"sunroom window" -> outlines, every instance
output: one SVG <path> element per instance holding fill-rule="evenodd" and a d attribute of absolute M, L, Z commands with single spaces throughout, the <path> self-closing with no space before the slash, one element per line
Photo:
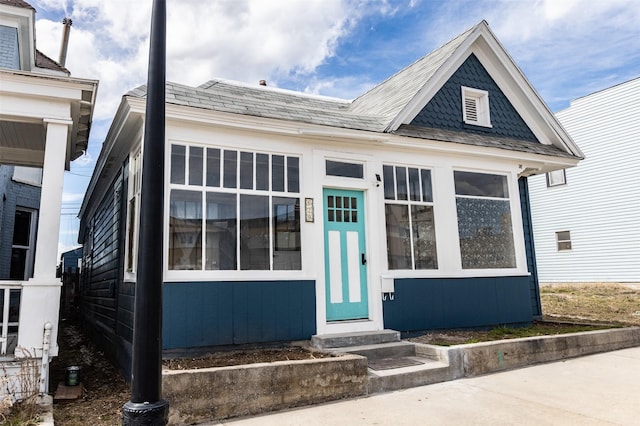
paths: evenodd
<path fill-rule="evenodd" d="M 385 214 L 388 266 L 389 270 L 404 269 L 437 269 L 437 259 L 431 178 L 431 170 L 400 166 L 384 165 L 383 169 L 385 204 Z"/>
<path fill-rule="evenodd" d="M 516 263 L 507 177 L 500 175 L 460 171 L 454 171 L 458 227 L 461 256 L 463 269 L 516 268 Z"/>
<path fill-rule="evenodd" d="M 171 148 L 169 235 L 169 253 L 168 258 L 170 270 L 301 270 L 299 157 L 174 144 Z"/>

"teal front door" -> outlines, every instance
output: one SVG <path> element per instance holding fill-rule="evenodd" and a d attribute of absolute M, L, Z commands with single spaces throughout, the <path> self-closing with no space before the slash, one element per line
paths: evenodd
<path fill-rule="evenodd" d="M 323 193 L 324 201 L 324 243 L 325 265 L 326 308 L 328 321 L 363 319 L 368 318 L 367 273 L 366 268 L 367 258 L 365 248 L 364 197 L 362 191 L 354 191 L 331 189 L 324 189 Z"/>

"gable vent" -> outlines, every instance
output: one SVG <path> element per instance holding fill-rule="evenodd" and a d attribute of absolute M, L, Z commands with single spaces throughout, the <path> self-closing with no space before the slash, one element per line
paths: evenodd
<path fill-rule="evenodd" d="M 464 101 L 465 105 L 465 113 L 467 121 L 478 122 L 478 108 L 477 99 L 465 97 Z"/>
<path fill-rule="evenodd" d="M 477 126 L 491 127 L 488 92 L 484 90 L 476 89 L 462 86 L 462 112 L 464 124 L 465 123 Z"/>

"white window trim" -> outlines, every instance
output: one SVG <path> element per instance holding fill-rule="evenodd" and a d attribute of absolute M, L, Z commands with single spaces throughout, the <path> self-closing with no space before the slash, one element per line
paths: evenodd
<path fill-rule="evenodd" d="M 257 195 L 256 189 L 240 189 L 240 153 L 244 151 L 269 155 L 269 173 L 271 173 L 271 160 L 272 156 L 280 155 L 285 157 L 284 182 L 288 181 L 288 171 L 286 165 L 286 157 L 297 157 L 299 161 L 299 192 L 284 192 L 269 190 L 260 190 L 258 195 L 268 196 L 271 205 L 271 201 L 274 197 L 299 198 L 302 207 L 304 202 L 303 191 L 303 153 L 296 151 L 272 150 L 260 150 L 253 146 L 234 146 L 219 144 L 212 145 L 196 141 L 169 139 L 165 147 L 165 197 L 163 266 L 164 270 L 164 281 L 169 282 L 194 281 L 245 281 L 311 280 L 315 279 L 315 275 L 310 275 L 305 266 L 304 244 L 301 239 L 301 270 L 282 270 L 278 269 L 260 270 L 182 270 L 169 268 L 169 234 L 170 198 L 171 190 L 201 191 L 204 197 L 207 192 L 238 194 L 237 203 L 241 194 Z M 206 149 L 220 149 L 222 157 L 224 150 L 237 151 L 236 178 L 238 179 L 236 188 L 224 188 L 223 183 L 223 167 L 220 168 L 220 187 L 210 187 L 206 185 L 189 185 L 189 167 L 185 168 L 185 184 L 170 183 L 171 169 L 171 148 L 174 144 L 187 147 L 186 158 L 189 154 L 189 147 L 204 148 L 203 162 L 206 162 Z M 301 210 L 301 238 L 303 238 L 304 212 Z M 270 249 L 270 268 L 273 268 L 273 245 Z M 269 235 L 273 234 L 271 219 L 269 225 Z"/>
<path fill-rule="evenodd" d="M 125 281 L 134 281 L 136 277 L 140 214 L 140 206 L 141 196 L 140 189 L 142 177 L 142 151 L 140 149 L 131 151 L 129 163 L 129 177 L 125 221 L 126 231 L 125 229 L 124 278 Z M 132 252 L 133 259 L 131 268 L 129 270 L 128 259 L 130 249 Z M 133 212 L 134 217 L 133 232 L 130 232 L 130 216 Z M 135 212 L 130 211 L 130 203 L 135 198 Z M 138 182 L 133 182 L 136 178 L 136 169 L 138 172 L 137 176 Z"/>
<path fill-rule="evenodd" d="M 461 86 L 462 105 L 463 121 L 467 124 L 491 128 L 492 127 L 490 118 L 489 101 L 489 95 L 487 91 L 463 86 Z M 468 112 L 466 105 L 467 105 L 467 101 L 474 101 L 476 108 L 476 115 L 475 120 Z"/>
<path fill-rule="evenodd" d="M 561 170 L 557 170 L 550 172 L 546 172 L 546 177 L 547 187 L 551 187 L 562 186 L 567 184 L 566 173 L 566 169 L 559 169 Z M 556 173 L 556 176 L 561 175 L 561 179 L 557 180 L 559 181 L 554 181 L 554 173 Z M 556 172 L 561 172 L 561 174 L 560 173 Z"/>
<path fill-rule="evenodd" d="M 556 231 L 555 233 L 556 247 L 556 251 L 559 252 L 564 252 L 571 251 L 573 247 L 572 245 L 571 234 L 569 230 L 564 230 L 566 231 Z M 565 232 L 569 234 L 569 238 L 567 239 L 560 239 L 560 234 Z M 569 248 L 561 248 L 560 245 L 562 243 L 569 243 Z"/>

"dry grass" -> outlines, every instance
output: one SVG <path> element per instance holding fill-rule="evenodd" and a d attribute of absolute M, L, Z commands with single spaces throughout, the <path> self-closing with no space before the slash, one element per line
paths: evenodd
<path fill-rule="evenodd" d="M 640 290 L 631 287 L 626 285 L 610 283 L 604 284 L 598 283 L 594 284 L 563 284 L 540 287 L 543 314 L 546 319 L 566 319 L 585 322 L 601 322 L 640 326 Z"/>

